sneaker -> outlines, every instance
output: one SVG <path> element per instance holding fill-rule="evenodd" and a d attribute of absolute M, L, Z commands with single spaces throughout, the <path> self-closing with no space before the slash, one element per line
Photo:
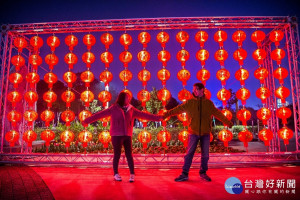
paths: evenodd
<path fill-rule="evenodd" d="M 211 180 L 211 178 L 205 173 L 201 174 L 200 173 L 200 177 L 204 180 L 210 182 Z"/>
<path fill-rule="evenodd" d="M 134 174 L 130 174 L 129 182 L 134 182 L 135 176 Z"/>
<path fill-rule="evenodd" d="M 188 180 L 188 176 L 183 174 L 182 174 L 176 178 L 175 179 L 176 182 L 180 182 L 187 181 Z"/>
<path fill-rule="evenodd" d="M 114 176 L 114 180 L 117 181 L 122 181 L 122 179 L 120 175 L 119 174 L 115 174 Z"/>

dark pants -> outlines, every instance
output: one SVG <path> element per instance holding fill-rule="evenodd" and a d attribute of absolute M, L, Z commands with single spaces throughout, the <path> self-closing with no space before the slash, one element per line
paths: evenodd
<path fill-rule="evenodd" d="M 189 134 L 188 140 L 188 144 L 187 153 L 184 158 L 184 165 L 182 169 L 183 170 L 183 174 L 188 175 L 190 167 L 191 167 L 193 157 L 197 147 L 197 145 L 200 139 L 201 155 L 201 165 L 199 173 L 201 174 L 206 172 L 208 169 L 209 152 L 210 140 L 210 134 L 205 135 L 201 136 L 196 135 L 192 134 Z"/>
<path fill-rule="evenodd" d="M 130 174 L 134 174 L 134 165 L 132 153 L 132 140 L 131 136 L 112 136 L 112 144 L 114 149 L 113 166 L 114 174 L 118 174 L 118 167 L 119 161 L 121 154 L 121 150 L 123 144 L 125 151 L 125 153 L 130 171 Z"/>

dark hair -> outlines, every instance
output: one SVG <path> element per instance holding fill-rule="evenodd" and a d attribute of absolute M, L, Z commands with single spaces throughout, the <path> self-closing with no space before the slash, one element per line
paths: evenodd
<path fill-rule="evenodd" d="M 192 86 L 194 86 L 198 87 L 199 90 L 206 88 L 205 87 L 203 83 L 196 83 Z"/>
<path fill-rule="evenodd" d="M 122 108 L 124 105 L 126 96 L 130 94 L 127 93 L 122 91 L 123 92 L 120 92 L 116 101 L 116 104 L 120 105 Z"/>

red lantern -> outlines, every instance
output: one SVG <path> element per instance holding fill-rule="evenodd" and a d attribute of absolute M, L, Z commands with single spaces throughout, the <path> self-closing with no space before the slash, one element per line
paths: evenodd
<path fill-rule="evenodd" d="M 56 101 L 57 97 L 57 95 L 52 91 L 48 91 L 44 93 L 43 97 L 44 101 L 48 102 L 47 103 L 47 107 L 52 107 L 52 103 Z"/>
<path fill-rule="evenodd" d="M 160 81 L 162 81 L 162 85 L 166 85 L 166 81 L 169 80 L 170 76 L 170 72 L 166 69 L 164 68 L 162 69 L 157 72 L 157 76 Z"/>
<path fill-rule="evenodd" d="M 131 71 L 126 68 L 125 70 L 124 70 L 119 73 L 119 77 L 123 82 L 124 86 L 127 86 L 129 81 L 132 79 L 132 75 Z"/>
<path fill-rule="evenodd" d="M 166 143 L 170 141 L 171 137 L 170 131 L 169 133 L 167 130 L 164 130 L 160 131 L 157 135 L 157 140 L 162 143 L 162 147 L 166 147 Z"/>
<path fill-rule="evenodd" d="M 232 119 L 232 115 L 231 111 L 230 111 L 227 109 L 223 108 L 221 111 L 226 118 L 230 121 Z"/>
<path fill-rule="evenodd" d="M 228 147 L 228 142 L 232 140 L 233 136 L 232 132 L 226 129 L 221 130 L 218 134 L 218 138 L 223 142 L 225 147 Z"/>
<path fill-rule="evenodd" d="M 143 44 L 143 47 L 146 48 L 148 43 L 149 43 L 151 39 L 151 35 L 147 32 L 142 32 L 138 35 L 138 39 L 141 44 Z"/>
<path fill-rule="evenodd" d="M 49 65 L 49 69 L 50 69 L 52 70 L 54 66 L 58 63 L 59 59 L 58 58 L 55 54 L 48 54 L 45 58 L 45 62 Z"/>
<path fill-rule="evenodd" d="M 138 78 L 141 82 L 142 80 L 142 85 L 145 86 L 146 86 L 148 80 L 149 81 L 151 77 L 151 74 L 148 70 L 144 69 L 142 70 L 138 73 Z"/>
<path fill-rule="evenodd" d="M 211 97 L 211 92 L 207 89 L 205 87 L 204 92 L 204 94 L 207 99 L 210 99 Z"/>
<path fill-rule="evenodd" d="M 259 67 L 259 68 L 255 70 L 254 75 L 256 79 L 260 80 L 260 83 L 263 84 L 265 79 L 268 77 L 268 72 L 269 74 L 268 70 L 262 67 Z"/>
<path fill-rule="evenodd" d="M 221 101 L 222 101 L 224 106 L 226 106 L 226 101 L 230 99 L 231 95 L 231 92 L 228 90 L 224 88 L 223 88 L 219 90 L 217 94 L 217 98 Z"/>
<path fill-rule="evenodd" d="M 49 47 L 50 47 L 52 52 L 55 51 L 55 47 L 56 48 L 60 45 L 60 41 L 58 37 L 54 36 L 50 36 L 49 38 L 48 36 L 47 43 Z"/>
<path fill-rule="evenodd" d="M 205 62 L 209 57 L 209 53 L 208 51 L 204 49 L 199 49 L 201 50 L 197 51 L 196 56 L 196 58 L 200 61 L 202 66 L 206 65 L 205 64 Z"/>
<path fill-rule="evenodd" d="M 78 59 L 76 55 L 75 54 L 70 52 L 71 53 L 67 53 L 64 58 L 64 61 L 68 64 L 70 69 L 73 69 L 73 65 L 77 63 Z"/>
<path fill-rule="evenodd" d="M 234 59 L 239 62 L 240 67 L 241 66 L 243 65 L 243 61 L 246 59 L 247 55 L 247 51 L 241 48 L 237 50 L 236 50 L 233 55 Z"/>
<path fill-rule="evenodd" d="M 246 104 L 246 100 L 249 99 L 250 95 L 250 91 L 248 89 L 244 88 L 240 88 L 236 93 L 236 97 L 240 100 L 241 100 L 243 106 L 244 105 Z"/>
<path fill-rule="evenodd" d="M 198 31 L 195 36 L 195 38 L 196 42 L 200 43 L 200 47 L 204 48 L 202 47 L 204 47 L 204 43 L 207 41 L 208 37 L 208 36 L 207 32 L 203 31 Z"/>
<path fill-rule="evenodd" d="M 169 117 L 165 118 L 165 119 L 161 121 L 163 126 L 165 127 L 166 126 L 166 122 L 172 117 Z M 167 111 L 167 110 L 163 108 L 164 109 L 159 110 L 158 115 L 164 115 Z"/>
<path fill-rule="evenodd" d="M 45 73 L 44 80 L 48 85 L 49 88 L 52 88 L 54 83 L 56 83 L 58 79 L 56 75 L 54 73 L 50 72 L 46 74 Z"/>
<path fill-rule="evenodd" d="M 72 84 L 76 81 L 77 77 L 76 74 L 70 71 L 69 71 L 65 73 L 64 73 L 63 77 L 64 81 L 68 84 L 68 87 L 72 87 Z"/>
<path fill-rule="evenodd" d="M 87 68 L 90 68 L 92 63 L 94 63 L 95 59 L 95 55 L 93 53 L 89 52 L 85 52 L 82 57 L 83 62 L 86 64 Z"/>
<path fill-rule="evenodd" d="M 221 81 L 222 86 L 223 86 L 225 85 L 227 80 L 229 79 L 230 75 L 229 71 L 227 69 L 223 68 L 219 70 L 218 70 L 216 75 L 217 79 Z"/>
<path fill-rule="evenodd" d="M 223 46 L 223 42 L 227 40 L 227 33 L 224 31 L 221 30 L 217 31 L 214 35 L 214 40 L 219 43 L 220 46 Z"/>
<path fill-rule="evenodd" d="M 290 118 L 292 114 L 292 112 L 289 108 L 285 107 L 282 107 L 276 110 L 276 116 L 281 119 L 282 119 L 282 124 L 286 125 L 287 123 L 287 118 Z"/>
<path fill-rule="evenodd" d="M 7 94 L 9 95 L 7 96 L 9 101 L 12 103 L 12 107 L 15 107 L 17 102 L 19 102 L 22 98 L 21 94 L 20 93 L 16 91 L 13 91 Z"/>
<path fill-rule="evenodd" d="M 261 86 L 258 90 L 257 88 L 256 95 L 259 99 L 261 99 L 262 103 L 266 103 L 266 99 L 270 97 L 270 90 L 267 88 L 262 86 L 262 88 Z"/>
<path fill-rule="evenodd" d="M 128 67 L 128 63 L 132 61 L 132 54 L 128 51 L 123 51 L 119 56 L 120 61 L 123 63 L 124 67 Z"/>
<path fill-rule="evenodd" d="M 147 143 L 151 141 L 152 136 L 151 135 L 148 131 L 144 130 L 143 130 L 138 134 L 138 138 L 139 142 L 141 142 L 143 144 L 143 148 L 147 148 Z"/>
<path fill-rule="evenodd" d="M 11 58 L 11 63 L 15 66 L 17 71 L 20 70 L 21 67 L 25 65 L 25 61 L 24 57 L 23 57 L 20 55 L 16 55 L 12 57 Z"/>
<path fill-rule="evenodd" d="M 68 90 L 64 92 L 63 92 L 61 96 L 62 99 L 65 103 L 66 101 L 66 107 L 70 107 L 70 103 L 74 101 L 75 100 L 75 96 L 74 92 L 73 92 L 69 90 Z"/>
<path fill-rule="evenodd" d="M 104 82 L 105 86 L 108 86 L 109 84 L 109 82 L 111 82 L 113 78 L 113 74 L 109 71 L 108 70 L 104 70 L 103 73 L 102 71 L 99 77 L 100 81 Z"/>
<path fill-rule="evenodd" d="M 101 118 L 100 120 L 102 123 L 104 127 L 106 127 L 108 122 L 110 122 L 111 118 L 110 115 L 109 117 Z"/>
<path fill-rule="evenodd" d="M 132 41 L 132 38 L 129 34 L 125 33 L 121 35 L 120 40 L 121 45 L 123 45 L 125 49 L 126 50 L 127 50 L 129 45 L 131 45 Z"/>
<path fill-rule="evenodd" d="M 248 110 L 244 108 L 240 109 L 237 113 L 237 117 L 241 122 L 242 120 L 242 124 L 245 126 L 247 125 L 247 121 L 250 120 L 251 116 L 251 112 Z"/>
<path fill-rule="evenodd" d="M 182 66 L 185 66 L 185 62 L 189 59 L 190 55 L 189 57 L 189 52 L 187 50 L 183 49 L 181 50 L 177 53 L 177 57 L 176 55 L 178 61 L 180 61 Z"/>
<path fill-rule="evenodd" d="M 16 122 L 17 123 L 21 120 L 22 116 L 21 113 L 15 110 L 10 111 L 7 115 L 7 119 L 13 124 L 11 125 L 15 127 L 16 126 Z"/>
<path fill-rule="evenodd" d="M 86 87 L 89 87 L 91 82 L 93 82 L 94 78 L 94 74 L 90 71 L 84 71 L 83 73 L 82 71 L 80 78 L 81 76 L 81 79 L 85 84 Z"/>
<path fill-rule="evenodd" d="M 247 80 L 249 76 L 249 72 L 245 69 L 241 68 L 240 69 L 236 71 L 235 76 L 236 79 L 240 81 L 242 86 L 245 85 L 245 80 Z"/>
<path fill-rule="evenodd" d="M 36 92 L 32 91 L 29 91 L 25 93 L 24 98 L 27 103 L 28 101 L 29 107 L 33 107 L 33 105 L 38 99 L 38 94 Z"/>
<path fill-rule="evenodd" d="M 285 100 L 290 94 L 290 90 L 287 88 L 283 86 L 278 87 L 275 91 L 275 96 L 280 99 L 281 99 L 281 103 L 285 104 L 283 103 L 287 102 Z"/>
<path fill-rule="evenodd" d="M 150 55 L 148 51 L 144 50 L 143 50 L 139 52 L 137 56 L 139 61 L 140 62 L 141 62 L 143 67 L 145 67 L 147 62 L 150 60 Z"/>
<path fill-rule="evenodd" d="M 43 64 L 42 63 L 42 59 L 39 55 L 35 54 L 32 54 L 29 58 L 29 63 L 32 65 L 34 69 L 37 69 L 39 65 Z"/>
<path fill-rule="evenodd" d="M 167 32 L 161 31 L 163 32 L 158 33 L 156 38 L 159 43 L 160 43 L 163 48 L 164 48 L 166 44 L 169 40 L 169 34 Z"/>
<path fill-rule="evenodd" d="M 148 120 L 147 119 L 139 118 L 138 120 L 143 123 L 143 127 L 147 127 Z M 150 114 L 151 113 L 146 110 L 142 110 L 143 114 L 144 113 Z"/>
<path fill-rule="evenodd" d="M 142 102 L 142 105 L 143 107 L 146 106 L 146 102 L 150 100 L 151 97 L 150 92 L 144 89 L 140 91 L 139 91 L 137 95 L 138 99 L 138 100 Z"/>
<path fill-rule="evenodd" d="M 289 144 L 289 139 L 292 139 L 293 137 L 293 131 L 285 126 L 281 128 L 278 132 L 279 137 L 284 140 L 284 144 L 287 145 Z"/>
<path fill-rule="evenodd" d="M 183 102 L 184 102 L 192 98 L 192 96 L 191 92 L 187 91 L 189 90 L 183 89 L 178 93 L 178 99 Z"/>
<path fill-rule="evenodd" d="M 224 62 L 228 57 L 228 53 L 227 51 L 223 49 L 218 49 L 220 50 L 216 51 L 215 55 L 215 59 L 220 62 L 220 65 L 223 66 L 224 66 Z"/>
<path fill-rule="evenodd" d="M 253 137 L 252 133 L 248 130 L 246 129 L 244 129 L 244 130 L 238 133 L 238 137 L 240 141 L 244 143 L 244 147 L 248 147 L 248 142 L 252 141 Z"/>
<path fill-rule="evenodd" d="M 28 147 L 32 147 L 32 142 L 36 140 L 37 139 L 37 135 L 33 130 L 30 130 L 26 131 L 23 135 L 23 139 L 26 143 L 27 141 Z"/>
<path fill-rule="evenodd" d="M 205 85 L 207 80 L 210 78 L 210 72 L 207 70 L 203 68 L 197 72 L 197 79 L 203 83 Z"/>
<path fill-rule="evenodd" d="M 13 85 L 14 83 L 14 88 L 18 88 L 18 84 L 20 84 L 23 80 L 23 78 L 21 74 L 16 72 L 17 73 L 13 73 L 9 75 L 9 80 Z"/>
<path fill-rule="evenodd" d="M 184 145 L 184 147 L 187 147 L 188 143 L 188 135 L 189 135 L 188 131 L 184 130 L 182 131 L 178 134 L 178 138 Z"/>
<path fill-rule="evenodd" d="M 55 138 L 55 133 L 51 130 L 47 129 L 43 131 L 42 131 L 41 135 L 41 139 L 45 141 L 45 143 L 46 147 L 50 146 L 50 142 Z"/>
<path fill-rule="evenodd" d="M 280 30 L 275 30 L 271 32 L 269 37 L 271 41 L 275 43 L 275 46 L 279 46 L 279 42 L 283 39 L 284 35 L 284 33 Z"/>
<path fill-rule="evenodd" d="M 101 61 L 104 63 L 106 68 L 110 66 L 109 65 L 113 60 L 113 56 L 110 52 L 106 51 L 107 52 L 103 52 L 100 57 Z"/>
<path fill-rule="evenodd" d="M 160 101 L 162 101 L 162 105 L 165 106 L 167 101 L 171 98 L 171 94 L 170 91 L 165 88 L 162 88 L 164 89 L 160 89 L 157 93 L 157 96 Z"/>
<path fill-rule="evenodd" d="M 279 65 L 281 64 L 281 60 L 285 57 L 285 51 L 282 49 L 276 48 L 278 49 L 273 50 L 271 53 L 271 58 L 276 61 L 277 61 L 278 66 Z"/>
<path fill-rule="evenodd" d="M 28 120 L 28 126 L 31 126 L 33 123 L 38 117 L 38 113 L 36 111 L 32 110 L 27 110 L 27 112 L 26 110 L 24 114 L 24 118 L 27 122 Z"/>
<path fill-rule="evenodd" d="M 112 96 L 110 92 L 105 90 L 104 90 L 100 92 L 98 96 L 98 98 L 102 103 L 104 108 L 106 106 L 107 102 L 111 101 Z"/>
<path fill-rule="evenodd" d="M 87 90 L 81 93 L 81 99 L 85 104 L 86 107 L 89 107 L 89 103 L 93 101 L 94 99 L 94 94 L 89 90 Z"/>
<path fill-rule="evenodd" d="M 100 39 L 103 44 L 104 44 L 106 49 L 109 49 L 109 47 L 113 42 L 113 37 L 112 35 L 108 33 L 105 33 L 101 35 Z"/>
<path fill-rule="evenodd" d="M 79 113 L 78 117 L 80 121 L 80 122 L 84 121 L 84 120 L 92 115 L 93 114 L 89 111 L 87 110 L 83 110 Z"/>
<path fill-rule="evenodd" d="M 33 50 L 37 52 L 43 45 L 43 39 L 41 37 L 37 36 L 32 36 L 34 37 L 31 37 L 30 41 L 30 45 L 35 49 Z"/>
<path fill-rule="evenodd" d="M 40 78 L 38 74 L 34 72 L 30 72 L 32 73 L 28 73 L 26 76 L 26 80 L 29 84 L 30 82 L 30 88 L 34 88 L 35 84 L 39 82 Z"/>
<path fill-rule="evenodd" d="M 73 49 L 78 43 L 78 38 L 76 36 L 72 35 L 68 35 L 65 39 L 65 42 L 68 47 L 69 45 L 69 50 L 72 51 L 73 51 Z"/>
<path fill-rule="evenodd" d="M 189 71 L 185 69 L 181 69 L 177 74 L 177 78 L 182 82 L 183 86 L 186 86 L 187 85 L 187 81 L 190 79 L 191 75 Z"/>
<path fill-rule="evenodd" d="M 14 39 L 14 45 L 18 48 L 18 52 L 22 52 L 23 48 L 26 48 L 28 44 L 25 38 L 22 37 L 18 37 Z"/>
<path fill-rule="evenodd" d="M 184 31 L 181 31 L 176 34 L 176 38 L 177 42 L 179 42 L 181 45 L 181 47 L 184 47 L 186 42 L 189 40 L 189 35 L 188 33 Z"/>
<path fill-rule="evenodd" d="M 263 141 L 265 145 L 266 146 L 270 146 L 270 140 L 274 139 L 273 138 L 273 132 L 271 130 L 264 128 L 258 133 L 258 135 L 259 139 Z"/>
<path fill-rule="evenodd" d="M 41 117 L 42 120 L 46 122 L 45 123 L 46 127 L 49 127 L 50 122 L 54 120 L 54 113 L 50 110 L 46 110 L 42 112 L 40 117 Z"/>
<path fill-rule="evenodd" d="M 83 38 L 83 42 L 87 47 L 88 50 L 91 50 L 91 48 L 94 44 L 95 46 L 96 40 L 96 38 L 91 34 L 86 34 Z"/>
<path fill-rule="evenodd" d="M 213 138 L 213 134 L 211 132 L 210 134 L 210 142 L 212 142 Z"/>
<path fill-rule="evenodd" d="M 5 134 L 5 137 L 6 141 L 10 143 L 10 147 L 13 147 L 15 145 L 15 141 L 16 143 L 19 139 L 19 133 L 17 131 L 13 130 L 10 131 Z"/>
<path fill-rule="evenodd" d="M 257 49 L 253 52 L 252 57 L 255 58 L 253 59 L 257 61 L 259 65 L 263 64 L 263 60 L 266 58 L 267 54 L 265 50 L 263 49 Z"/>
<path fill-rule="evenodd" d="M 188 117 L 187 113 L 182 113 L 178 115 L 177 114 L 177 118 L 183 123 L 183 126 L 188 126 Z"/>
<path fill-rule="evenodd" d="M 66 130 L 62 132 L 60 136 L 62 142 L 63 141 L 65 143 L 65 147 L 69 147 L 70 146 L 70 142 L 71 142 L 73 141 L 75 137 L 73 132 L 69 130 Z"/>
<path fill-rule="evenodd" d="M 91 141 L 92 139 L 92 133 L 90 131 L 84 130 L 85 131 L 81 131 L 78 136 L 79 141 L 82 142 L 82 146 L 85 147 L 87 147 L 87 143 Z"/>
<path fill-rule="evenodd" d="M 274 71 L 273 76 L 277 79 L 278 79 L 280 84 L 283 84 L 284 83 L 283 79 L 287 78 L 288 74 L 288 70 L 286 70 L 286 69 L 282 67 L 279 67 Z"/>
<path fill-rule="evenodd" d="M 257 44 L 260 48 L 261 44 L 261 42 L 264 40 L 266 35 L 265 34 L 263 31 L 258 30 L 254 32 L 253 32 L 251 36 L 251 40 L 256 43 L 257 43 Z"/>
<path fill-rule="evenodd" d="M 159 52 L 158 55 L 158 60 L 162 62 L 163 66 L 166 66 L 167 62 L 169 61 L 171 56 L 170 57 L 170 53 L 166 50 L 163 50 Z"/>
<path fill-rule="evenodd" d="M 98 138 L 101 143 L 103 144 L 104 148 L 108 148 L 109 141 L 110 143 L 111 141 L 111 137 L 109 131 L 105 130 L 103 131 L 99 134 L 99 138 Z"/>
<path fill-rule="evenodd" d="M 263 125 L 267 125 L 267 121 L 271 118 L 271 111 L 267 108 L 263 108 L 265 107 L 261 108 L 257 111 L 257 115 L 258 119 L 262 120 Z"/>
<path fill-rule="evenodd" d="M 244 31 L 238 30 L 234 32 L 232 36 L 232 40 L 237 43 L 238 43 L 238 46 L 242 46 L 242 42 L 246 39 L 246 33 Z"/>

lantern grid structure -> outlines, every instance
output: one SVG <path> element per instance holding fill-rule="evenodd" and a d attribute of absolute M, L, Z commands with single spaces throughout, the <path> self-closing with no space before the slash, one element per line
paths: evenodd
<path fill-rule="evenodd" d="M 0 101 L 1 147 L 0 162 L 55 163 L 85 163 L 106 164 L 111 163 L 112 155 L 105 154 L 77 155 L 64 154 L 60 155 L 54 154 L 23 154 L 23 148 L 19 154 L 4 154 L 3 149 L 7 108 L 7 98 L 9 81 L 8 80 L 9 75 L 12 70 L 11 64 L 11 58 L 13 46 L 13 39 L 21 35 L 29 41 L 28 35 L 86 32 L 123 31 L 149 30 L 190 29 L 199 29 L 203 30 L 208 29 L 267 29 L 280 30 L 285 33 L 285 49 L 287 53 L 288 63 L 288 67 L 290 74 L 291 94 L 293 107 L 294 129 L 296 141 L 296 152 L 280 152 L 280 143 L 278 135 L 274 134 L 274 137 L 271 141 L 270 147 L 273 152 L 261 153 L 225 154 L 211 154 L 211 163 L 241 163 L 250 162 L 254 163 L 265 162 L 281 162 L 299 159 L 300 135 L 300 100 L 299 63 L 300 59 L 299 48 L 299 37 L 298 26 L 296 17 L 276 16 L 269 16 L 267 17 L 192 17 L 160 18 L 132 19 L 100 20 L 74 21 L 57 22 L 4 25 L 1 26 L 0 48 Z M 169 164 L 182 164 L 183 160 L 183 155 L 179 154 L 171 155 L 135 155 L 136 164 L 144 165 L 150 164 L 160 165 L 160 162 Z M 266 80 L 266 87 L 270 88 L 271 98 L 267 99 L 266 106 L 272 111 L 272 117 L 268 122 L 268 126 L 273 133 L 277 133 L 279 126 L 278 119 L 275 114 L 277 107 L 276 99 L 274 95 L 275 89 L 275 81 L 270 72 Z M 271 72 L 273 71 L 273 62 L 270 56 L 271 50 L 271 42 L 268 36 L 262 43 L 262 48 L 267 51 L 267 56 L 262 65 Z M 30 46 L 21 53 L 24 57 L 28 58 L 34 50 Z M 19 127 L 21 139 L 26 126 L 25 120 L 23 118 Z M 22 73 L 32 71 L 29 63 Z M 23 111 L 28 110 L 28 106 L 24 101 Z M 200 162 L 200 155 L 196 155 L 196 162 Z M 27 82 L 24 91 L 29 87 Z"/>

